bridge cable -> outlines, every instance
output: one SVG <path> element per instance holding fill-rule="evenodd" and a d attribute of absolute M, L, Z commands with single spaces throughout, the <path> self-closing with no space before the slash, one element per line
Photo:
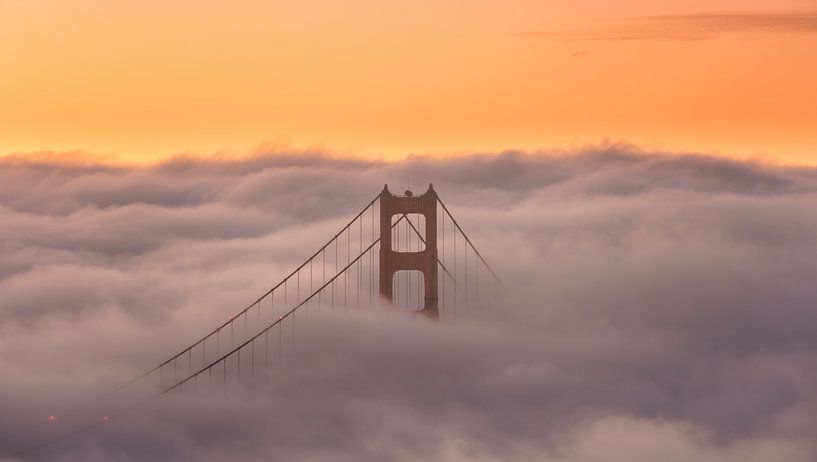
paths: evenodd
<path fill-rule="evenodd" d="M 438 201 L 452 222 L 460 232 L 468 244 L 477 256 L 482 262 L 491 274 L 496 281 L 504 288 L 504 284 L 481 254 L 475 247 L 470 239 L 467 235 L 442 201 L 438 197 Z"/>
<path fill-rule="evenodd" d="M 240 350 L 248 344 L 258 339 L 261 335 L 265 335 L 277 325 L 279 329 L 279 361 L 281 353 L 281 328 L 283 321 L 291 315 L 294 317 L 295 311 L 319 294 L 330 284 L 334 287 L 335 281 L 375 246 L 382 239 L 378 238 L 359 255 L 309 296 L 258 333 L 219 357 L 186 378 L 120 410 L 105 416 L 100 420 L 85 425 L 55 438 L 24 449 L 12 455 L 18 457 L 55 444 L 75 435 L 95 428 L 122 416 L 131 411 L 182 386 L 191 380 L 206 372 L 212 373 L 212 368 L 221 363 L 223 367 L 225 389 L 226 391 L 227 360 L 234 354 L 240 355 Z M 403 218 L 401 217 L 393 226 L 397 225 Z M 240 358 L 238 364 L 240 368 Z"/>
<path fill-rule="evenodd" d="M 379 198 L 379 194 L 345 226 L 332 238 L 302 264 L 295 269 L 280 282 L 270 289 L 251 304 L 236 315 L 232 316 L 211 332 L 167 360 L 148 370 L 111 391 L 104 396 L 114 393 L 123 389 L 158 370 L 196 346 L 202 343 L 228 325 L 232 325 L 233 320 L 243 314 L 269 295 L 273 294 L 273 292 L 283 284 L 286 292 L 286 286 L 290 278 L 297 273 L 334 241 L 337 247 L 337 238 L 346 230 L 374 204 Z"/>

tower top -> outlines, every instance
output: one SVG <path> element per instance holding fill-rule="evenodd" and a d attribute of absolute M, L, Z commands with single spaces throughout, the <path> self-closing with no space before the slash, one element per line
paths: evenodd
<path fill-rule="evenodd" d="M 423 193 L 417 196 L 409 189 L 406 190 L 403 197 L 421 197 L 427 195 L 437 195 L 433 187 L 433 183 L 429 183 L 428 189 Z M 385 195 L 397 197 L 402 197 L 392 193 L 389 189 L 388 184 L 384 184 L 384 187 L 380 195 Z"/>

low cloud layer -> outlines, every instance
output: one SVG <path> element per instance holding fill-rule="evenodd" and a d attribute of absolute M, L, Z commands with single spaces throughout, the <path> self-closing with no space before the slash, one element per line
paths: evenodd
<path fill-rule="evenodd" d="M 627 146 L 602 146 L 568 154 L 510 152 L 441 159 L 417 157 L 393 164 L 305 153 L 275 153 L 242 160 L 175 160 L 148 168 L 62 163 L 53 158 L 0 160 L 0 405 L 0 460 L 283 460 L 380 461 L 439 460 L 583 462 L 602 460 L 654 461 L 802 461 L 817 458 L 817 381 L 814 301 L 817 290 L 817 170 L 750 163 L 702 156 L 644 153 Z M 315 333 L 331 340 L 332 348 L 316 349 L 308 360 L 279 371 L 268 385 L 238 392 L 190 395 L 160 400 L 106 425 L 20 457 L 11 456 L 23 444 L 51 431 L 38 422 L 98 399 L 99 393 L 154 364 L 269 288 L 318 247 L 387 183 L 397 192 L 409 182 L 423 189 L 430 182 L 510 288 L 489 319 L 473 324 L 433 324 L 401 315 L 364 311 L 328 320 Z"/>

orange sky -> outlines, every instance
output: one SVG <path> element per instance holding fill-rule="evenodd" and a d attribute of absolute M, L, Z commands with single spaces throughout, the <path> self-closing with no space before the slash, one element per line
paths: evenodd
<path fill-rule="evenodd" d="M 0 153 L 81 150 L 128 161 L 149 161 L 179 153 L 248 152 L 263 143 L 300 148 L 318 146 L 341 152 L 391 158 L 413 153 L 440 153 L 479 150 L 568 148 L 609 139 L 628 141 L 648 148 L 715 153 L 817 164 L 817 5 L 813 0 L 569 1 L 500 0 L 377 0 L 222 1 L 0 0 Z"/>

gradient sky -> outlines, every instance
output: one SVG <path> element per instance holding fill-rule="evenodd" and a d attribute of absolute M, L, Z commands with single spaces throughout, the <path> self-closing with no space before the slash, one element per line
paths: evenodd
<path fill-rule="evenodd" d="M 538 1 L 426 0 L 269 2 L 257 0 L 216 1 L 0 0 L 0 154 L 79 150 L 128 161 L 149 161 L 179 153 L 248 152 L 262 145 L 303 148 L 318 147 L 365 156 L 396 158 L 407 154 L 573 147 L 613 139 L 655 149 L 702 152 L 802 163 L 817 163 L 817 5 L 814 0 L 709 0 L 646 2 L 630 0 Z"/>

